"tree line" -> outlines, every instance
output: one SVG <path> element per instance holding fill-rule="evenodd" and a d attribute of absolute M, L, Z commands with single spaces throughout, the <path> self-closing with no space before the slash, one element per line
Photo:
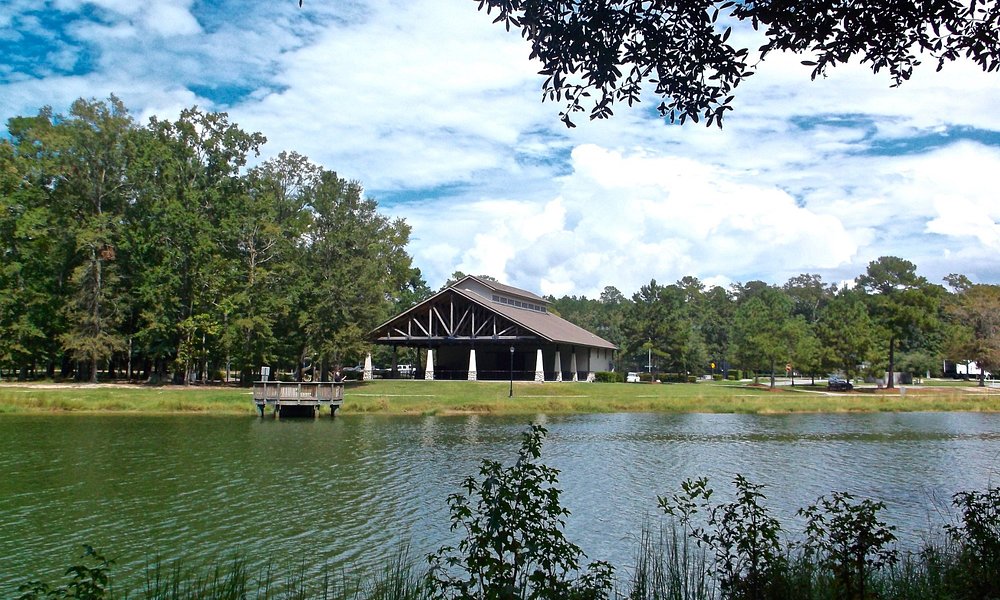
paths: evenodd
<path fill-rule="evenodd" d="M 356 363 L 371 347 L 365 335 L 375 326 L 432 294 L 406 250 L 411 228 L 402 220 L 385 217 L 358 182 L 347 181 L 292 151 L 247 168 L 267 140 L 262 134 L 243 131 L 224 114 L 186 108 L 174 122 L 153 117 L 139 125 L 118 98 L 77 100 L 65 116 L 44 107 L 37 115 L 9 119 L 7 138 L 0 143 L 0 376 L 73 378 L 96 381 L 99 373 L 130 380 L 183 382 L 256 378 L 260 364 L 298 373 Z M 610 285 L 595 299 L 572 296 L 549 299 L 553 311 L 619 345 L 618 369 L 720 375 L 733 369 L 774 374 L 788 366 L 806 375 L 842 370 L 846 375 L 940 371 L 942 359 L 971 360 L 990 370 L 1000 369 L 1000 286 L 973 283 L 961 273 L 945 277 L 946 286 L 928 282 L 907 259 L 882 256 L 850 285 L 830 285 L 814 274 L 801 274 L 780 286 L 758 281 L 711 288 L 692 276 L 664 286 L 652 280 L 629 297 Z"/>
<path fill-rule="evenodd" d="M 37 115 L 9 119 L 8 136 L 0 145 L 0 368 L 21 378 L 48 376 L 97 381 L 98 374 L 150 381 L 204 381 L 232 375 L 247 380 L 262 363 L 296 370 L 311 363 L 323 370 L 365 350 L 365 334 L 398 308 L 426 295 L 426 286 L 406 250 L 411 228 L 402 220 L 386 218 L 357 182 L 347 181 L 291 151 L 247 168 L 266 140 L 262 134 L 244 131 L 224 114 L 186 108 L 174 122 L 154 117 L 139 125 L 118 97 L 76 101 L 65 116 L 44 107 Z"/>
<path fill-rule="evenodd" d="M 679 374 L 722 374 L 734 369 L 771 375 L 791 370 L 811 376 L 839 370 L 849 378 L 865 375 L 881 378 L 888 371 L 887 387 L 894 387 L 894 372 L 941 374 L 943 361 L 973 361 L 995 373 L 1000 366 L 1000 285 L 975 284 L 962 274 L 950 274 L 940 286 L 919 275 L 913 262 L 887 255 L 872 262 L 850 285 L 826 284 L 817 274 L 801 274 L 778 286 L 755 280 L 729 287 L 707 286 L 692 276 L 664 286 L 652 280 L 627 299 L 616 287 L 606 287 L 597 299 L 573 296 L 549 297 L 553 311 L 619 345 L 618 369 L 633 371 L 651 370 Z"/>

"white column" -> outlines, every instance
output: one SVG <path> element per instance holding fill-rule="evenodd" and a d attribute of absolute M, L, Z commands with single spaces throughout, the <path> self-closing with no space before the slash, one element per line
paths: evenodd
<path fill-rule="evenodd" d="M 543 356 L 542 349 L 538 348 L 536 356 L 535 373 L 534 382 L 544 382 L 544 373 Z"/>
<path fill-rule="evenodd" d="M 427 356 L 425 373 L 424 380 L 434 380 L 434 369 L 433 354 L 433 350 L 429 348 L 427 351 Z"/>
<path fill-rule="evenodd" d="M 371 381 L 373 378 L 372 356 L 370 352 L 366 356 L 363 369 L 362 378 L 365 381 Z"/>
<path fill-rule="evenodd" d="M 570 368 L 572 372 L 572 381 L 577 383 L 578 379 L 577 364 L 577 359 L 575 349 L 571 356 L 571 361 Z"/>
<path fill-rule="evenodd" d="M 476 353 L 474 348 L 470 349 L 470 353 L 468 375 L 468 381 L 477 381 L 477 376 Z"/>
<path fill-rule="evenodd" d="M 556 372 L 555 381 L 558 382 L 562 382 L 563 380 L 562 376 L 561 361 L 560 351 L 556 350 L 555 354 L 554 367 L 554 371 Z"/>

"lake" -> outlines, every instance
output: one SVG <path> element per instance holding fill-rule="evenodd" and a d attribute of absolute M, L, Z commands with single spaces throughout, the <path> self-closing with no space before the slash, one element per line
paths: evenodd
<path fill-rule="evenodd" d="M 318 573 L 325 564 L 352 569 L 379 564 L 405 542 L 417 558 L 455 539 L 450 532 L 446 499 L 485 457 L 511 461 L 530 418 L 477 416 L 431 417 L 342 416 L 336 419 L 280 420 L 235 417 L 165 416 L 0 416 L 0 555 L 5 556 L 0 574 L 0 597 L 11 597 L 17 585 L 34 576 L 53 582 L 79 555 L 80 544 L 89 543 L 117 559 L 117 576 L 132 576 L 154 558 L 185 558 L 190 566 L 226 561 L 241 552 L 255 568 L 270 559 Z M 542 459 L 559 469 L 564 504 L 572 511 L 566 534 L 594 559 L 605 559 L 622 568 L 630 562 L 642 523 L 657 518 L 657 496 L 675 492 L 684 478 L 709 476 L 718 496 L 728 500 L 734 473 L 766 486 L 767 504 L 788 528 L 796 528 L 795 510 L 836 489 L 882 500 L 887 503 L 886 520 L 898 526 L 902 545 L 912 544 L 950 519 L 950 498 L 957 490 L 981 490 L 1000 481 L 1000 414 L 914 413 L 841 415 L 621 414 L 535 417 L 550 430 Z"/>

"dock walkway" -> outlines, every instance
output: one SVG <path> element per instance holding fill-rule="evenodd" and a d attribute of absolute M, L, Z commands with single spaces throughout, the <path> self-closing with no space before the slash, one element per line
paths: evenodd
<path fill-rule="evenodd" d="M 299 413 L 310 412 L 317 418 L 324 407 L 328 408 L 332 418 L 344 402 L 344 382 L 282 382 L 260 381 L 253 383 L 253 400 L 262 418 L 265 414 L 265 409 L 271 406 L 274 418 L 280 418 L 282 411 Z"/>

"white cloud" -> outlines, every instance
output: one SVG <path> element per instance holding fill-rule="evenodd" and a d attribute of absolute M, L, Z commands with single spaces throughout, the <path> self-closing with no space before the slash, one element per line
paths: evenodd
<path fill-rule="evenodd" d="M 0 67 L 3 118 L 34 112 L 45 103 L 64 111 L 75 98 L 119 95 L 142 121 L 151 114 L 173 119 L 186 106 L 228 110 L 232 121 L 269 137 L 264 156 L 295 149 L 344 177 L 360 180 L 376 198 L 390 198 L 384 209 L 413 225 L 412 255 L 433 288 L 455 271 L 489 274 L 542 293 L 597 295 L 606 284 L 630 293 L 653 278 L 666 283 L 690 274 L 718 284 L 756 279 L 779 283 L 800 272 L 821 272 L 827 281 L 851 280 L 874 258 L 891 253 L 909 259 L 931 278 L 962 270 L 982 281 L 1000 281 L 1000 204 L 990 175 L 1000 170 L 1000 115 L 994 111 L 997 78 L 966 63 L 949 64 L 938 74 L 929 65 L 896 90 L 886 76 L 856 65 L 837 68 L 813 83 L 799 57 L 773 54 L 739 90 L 725 129 L 669 126 L 652 116 L 653 97 L 633 109 L 618 106 L 613 120 L 589 123 L 582 115 L 572 131 L 558 123 L 559 103 L 540 102 L 538 65 L 527 61 L 528 45 L 467 3 L 378 0 L 294 3 L 196 2 L 192 0 L 55 0 L 51 9 L 67 17 L 61 32 L 48 29 L 30 0 L 12 0 L 0 23 L 17 23 L 18 33 L 42 40 L 40 65 L 29 60 Z M 983 143 L 947 139 L 971 128 L 991 133 Z M 751 32 L 741 29 L 733 34 L 755 47 Z"/>

